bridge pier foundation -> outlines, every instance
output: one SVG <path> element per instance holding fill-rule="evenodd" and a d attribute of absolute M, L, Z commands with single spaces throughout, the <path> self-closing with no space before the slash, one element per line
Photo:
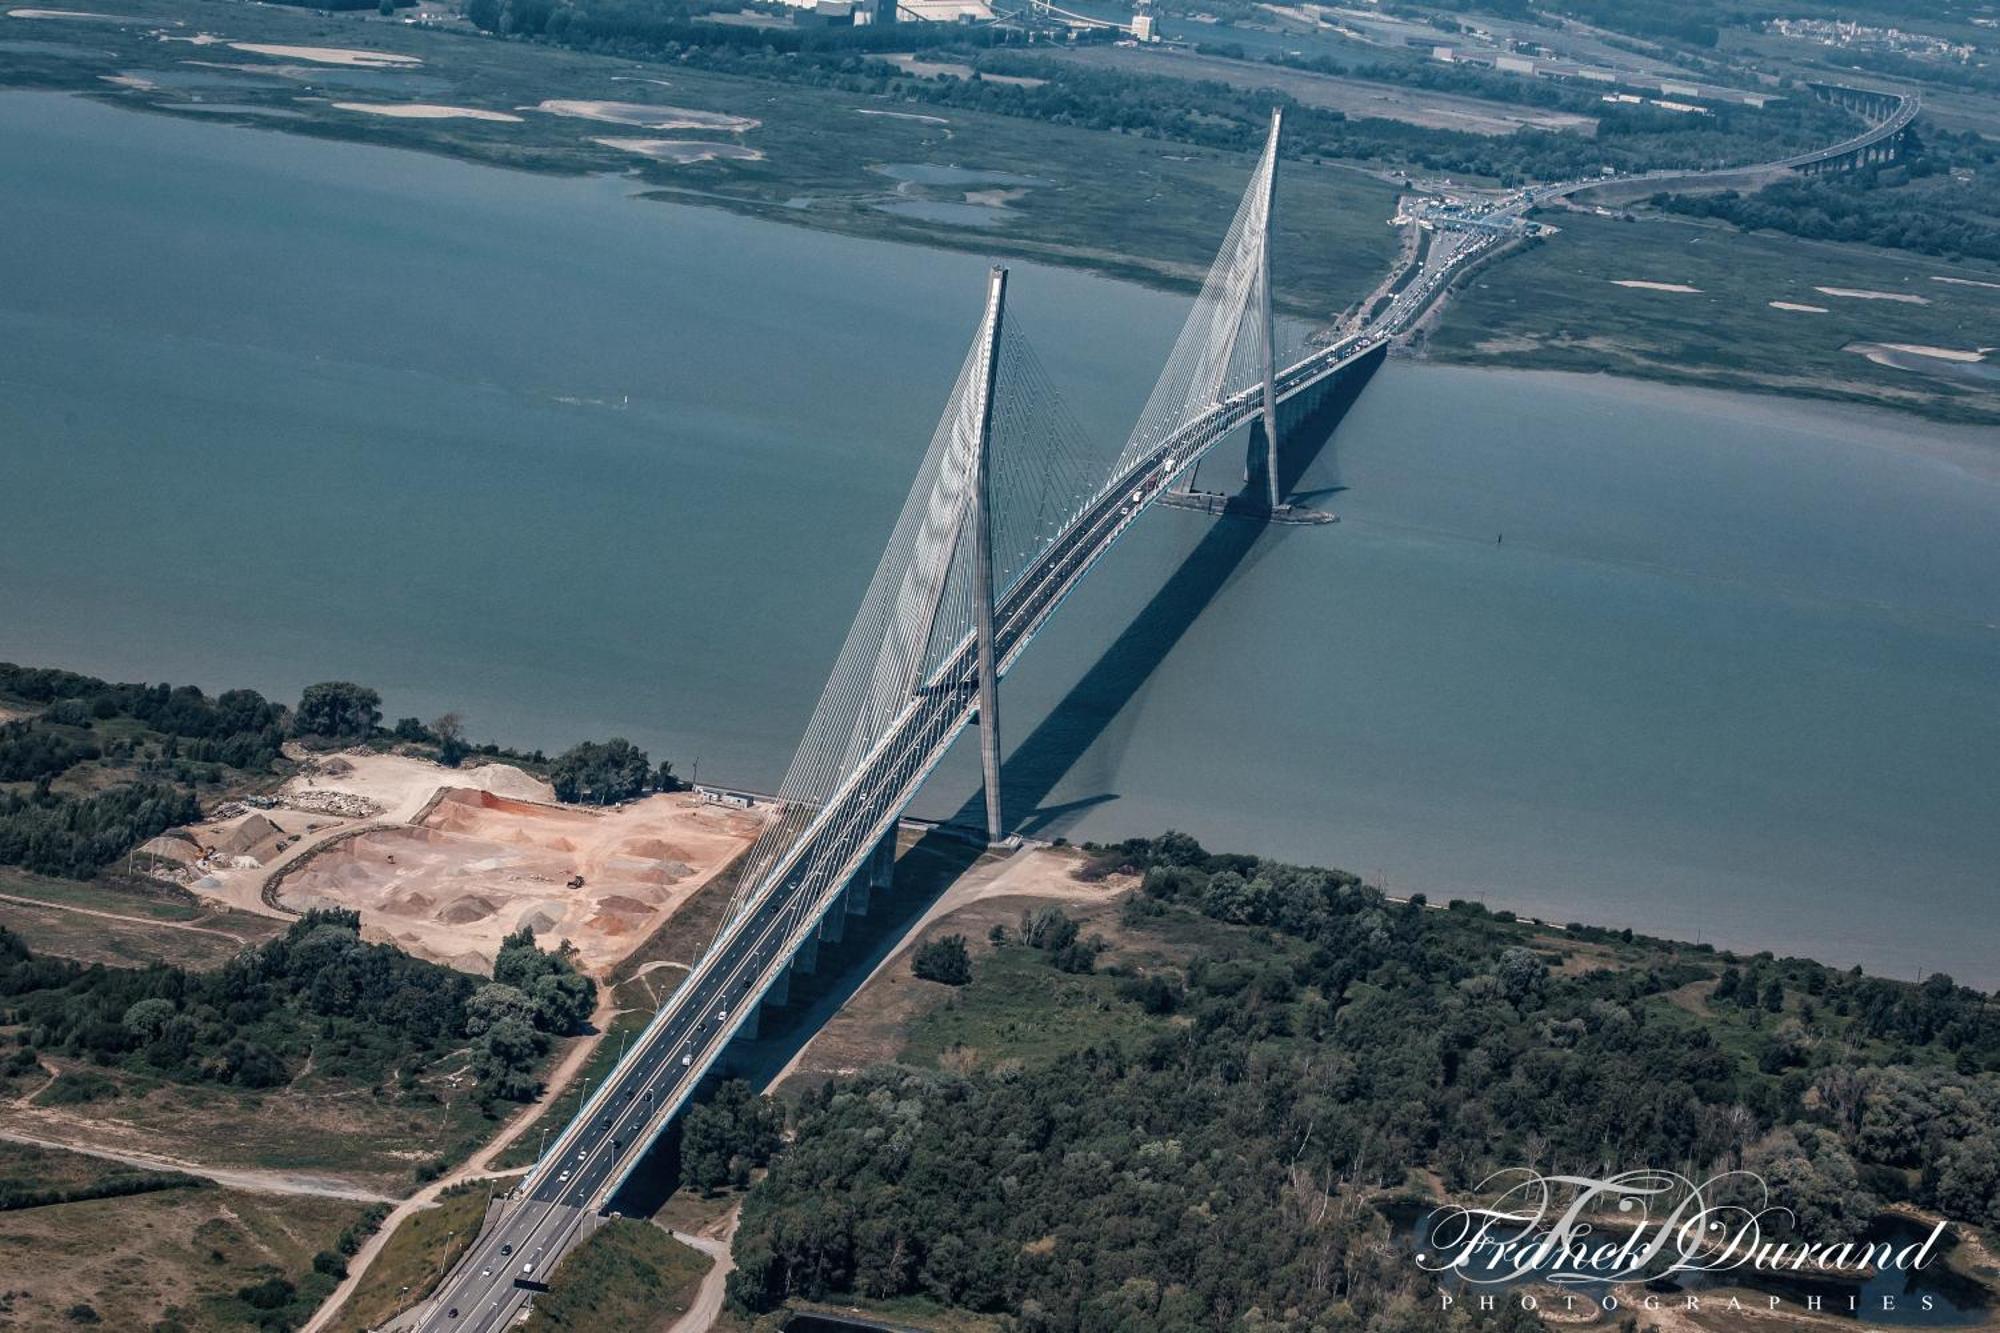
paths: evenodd
<path fill-rule="evenodd" d="M 843 891 L 840 901 L 835 902 L 821 920 L 818 931 L 818 939 L 830 944 L 838 944 L 843 940 L 847 913 L 844 906 L 848 891 Z"/>
<path fill-rule="evenodd" d="M 761 1029 L 761 1018 L 762 1004 L 751 1007 L 748 1013 L 744 1015 L 742 1021 L 733 1038 L 740 1041 L 754 1041 L 758 1039 Z"/>
<path fill-rule="evenodd" d="M 788 966 L 779 973 L 767 990 L 762 1003 L 767 1006 L 782 1007 L 788 1004 L 792 969 Z"/>
<path fill-rule="evenodd" d="M 856 874 L 843 895 L 846 913 L 855 916 L 867 916 L 870 907 L 871 879 L 865 866 L 862 871 Z"/>
<path fill-rule="evenodd" d="M 811 975 L 816 971 L 818 950 L 818 935 L 809 934 L 795 951 L 792 969 L 802 975 Z"/>
<path fill-rule="evenodd" d="M 867 865 L 867 876 L 871 888 L 886 893 L 893 891 L 896 854 L 896 829 L 892 826 L 877 845 Z"/>

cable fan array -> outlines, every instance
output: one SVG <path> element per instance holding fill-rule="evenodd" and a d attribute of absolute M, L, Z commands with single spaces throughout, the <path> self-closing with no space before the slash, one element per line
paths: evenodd
<path fill-rule="evenodd" d="M 925 695 L 956 694 L 970 701 L 978 684 L 969 653 L 978 593 L 972 536 L 981 426 L 989 407 L 984 394 L 986 358 L 995 357 L 986 476 L 993 549 L 993 594 L 1001 599 L 1073 520 L 1100 485 L 1102 467 L 1012 311 L 1007 312 L 996 339 L 991 325 L 1000 312 L 990 309 L 960 370 L 900 515 L 807 729 L 777 794 L 781 805 L 744 860 L 723 931 L 782 881 L 822 880 L 813 899 L 838 890 L 833 864 L 853 852 L 859 833 L 819 828 L 817 841 L 808 838 L 841 792 Z M 886 790 L 850 805 L 842 824 L 867 825 L 895 815 L 880 809 L 897 794 Z"/>

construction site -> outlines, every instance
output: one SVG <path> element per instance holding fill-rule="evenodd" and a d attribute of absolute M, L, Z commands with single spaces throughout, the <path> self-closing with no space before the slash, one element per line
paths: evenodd
<path fill-rule="evenodd" d="M 393 943 L 418 956 L 476 973 L 487 973 L 504 936 L 526 927 L 547 943 L 568 939 L 586 970 L 602 974 L 620 961 L 751 843 L 762 824 L 761 812 L 684 793 L 661 794 L 604 808 L 559 804 L 546 782 L 507 764 L 452 770 L 416 757 L 362 751 L 310 758 L 273 799 L 221 808 L 216 818 L 157 837 L 140 850 L 159 875 L 230 908 L 287 917 L 318 907 L 359 911 L 365 938 Z"/>

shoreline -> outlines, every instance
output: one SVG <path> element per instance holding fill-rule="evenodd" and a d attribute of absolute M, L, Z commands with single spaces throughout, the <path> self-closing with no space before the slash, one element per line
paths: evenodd
<path fill-rule="evenodd" d="M 952 253 L 973 253 L 1048 265 L 1178 296 L 1193 296 L 1204 275 L 1183 264 L 1010 234 L 1006 228 L 953 228 L 912 222 L 879 210 L 854 212 L 799 206 L 778 199 L 742 197 L 640 177 L 633 171 L 521 157 L 502 161 L 452 140 L 408 142 L 392 131 L 440 128 L 444 118 L 386 115 L 295 121 L 246 114 L 241 121 L 218 117 L 222 127 L 296 134 L 329 142 L 419 154 L 497 170 L 576 179 L 630 180 L 632 199 L 715 208 L 731 214 L 832 235 Z M 1608 376 L 1624 381 L 1734 392 L 1750 396 L 1863 407 L 1942 426 L 1990 426 L 2000 422 L 2000 405 L 1984 413 L 1949 397 L 1900 401 L 1865 392 L 1844 392 L 1834 384 L 1761 383 L 1756 372 L 1705 364 L 1647 363 L 1637 366 L 1581 368 L 1566 351 L 1548 348 L 1477 354 L 1437 349 L 1428 334 L 1452 319 L 1451 306 L 1462 294 L 1456 282 L 1432 304 L 1415 347 L 1407 338 L 1392 344 L 1392 355 L 1449 366 Z M 84 85 L 0 85 L 0 92 L 78 96 L 116 110 L 137 111 L 185 121 L 204 103 L 161 104 L 133 95 L 147 90 Z M 1276 293 L 1279 314 L 1330 326 L 1342 312 L 1319 308 L 1287 291 L 1281 280 Z M 1326 168 L 1373 177 L 1362 163 L 1328 162 Z M 1503 268 L 1521 252 L 1497 254 L 1480 272 Z"/>

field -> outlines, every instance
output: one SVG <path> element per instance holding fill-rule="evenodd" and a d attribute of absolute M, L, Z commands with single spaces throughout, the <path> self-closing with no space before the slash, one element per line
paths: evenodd
<path fill-rule="evenodd" d="M 115 1070 L 92 1070 L 76 1062 L 50 1058 L 62 1074 L 53 1087 L 37 1091 L 30 1104 L 0 1107 L 0 1127 L 48 1138 L 217 1166 L 285 1172 L 389 1196 L 408 1193 L 418 1167 L 436 1160 L 456 1161 L 497 1129 L 478 1111 L 468 1075 L 457 1090 L 441 1084 L 442 1104 L 434 1108 L 398 1107 L 367 1088 L 332 1084 L 307 1073 L 285 1088 L 256 1092 L 221 1085 L 172 1083 Z M 93 1085 L 92 1100 L 71 1101 L 66 1092 L 81 1080 Z M 107 1083 L 116 1095 L 99 1095 Z"/>
<path fill-rule="evenodd" d="M 0 869 L 0 925 L 20 936 L 33 951 L 115 966 L 139 966 L 163 962 L 198 968 L 217 967 L 245 947 L 272 936 L 279 929 L 276 922 L 242 913 L 208 912 L 194 905 L 124 889 L 103 881 L 80 883 Z"/>
<path fill-rule="evenodd" d="M 1248 89 L 1276 89 L 1306 105 L 1337 110 L 1352 118 L 1377 117 L 1427 127 L 1501 136 L 1525 127 L 1593 134 L 1597 123 L 1589 117 L 1554 109 L 1495 101 L 1167 49 L 1118 50 L 1094 45 L 1060 53 L 1067 60 L 1120 72 L 1190 80 L 1213 80 Z"/>
<path fill-rule="evenodd" d="M 1945 419 L 2000 424 L 2000 377 L 1991 366 L 1914 355 L 1901 359 L 1910 369 L 1874 363 L 1850 344 L 1901 344 L 1965 352 L 1992 345 L 2000 325 L 2000 288 L 1967 284 L 2000 281 L 1992 270 L 1903 253 L 1734 231 L 1715 225 L 1663 218 L 1626 222 L 1580 212 L 1551 214 L 1561 234 L 1473 274 L 1426 341 L 1427 352 L 1440 359 L 1471 364 L 1617 373 L 1725 388 L 1768 390 L 1914 410 Z M 1618 286 L 1624 280 L 1696 288 L 1690 292 Z M 1774 308 L 1772 301 L 1809 309 Z"/>
<path fill-rule="evenodd" d="M 166 1327 L 197 1331 L 257 1328 L 293 1300 L 331 1285 L 332 1278 L 312 1272 L 315 1254 L 338 1251 L 344 1233 L 366 1231 L 368 1206 L 348 1201 L 266 1195 L 202 1186 L 0 1212 L 0 1325 L 34 1330 L 92 1324 L 118 1330 Z M 123 1169 L 73 1155 L 0 1145 L 0 1176 L 22 1175 L 80 1183 Z"/>

